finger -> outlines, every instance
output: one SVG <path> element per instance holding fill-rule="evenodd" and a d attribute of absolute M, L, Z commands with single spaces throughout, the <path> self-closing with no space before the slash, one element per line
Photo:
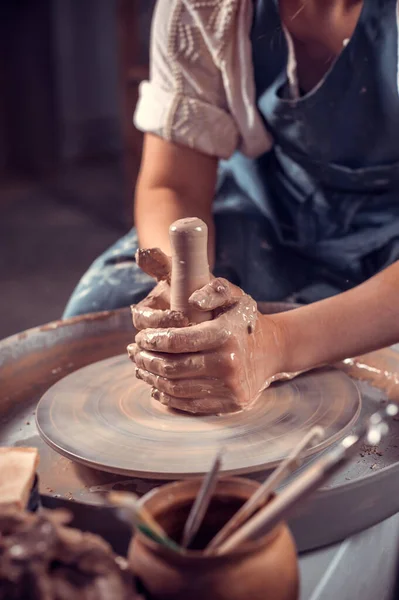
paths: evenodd
<path fill-rule="evenodd" d="M 231 334 L 230 330 L 221 323 L 220 319 L 216 319 L 189 327 L 165 329 L 147 329 L 138 333 L 135 340 L 139 347 L 144 350 L 148 350 L 156 352 L 177 353 L 184 353 L 201 352 L 215 349 L 224 344 L 229 338 Z"/>
<path fill-rule="evenodd" d="M 136 367 L 136 377 L 152 386 L 160 391 L 176 398 L 209 398 L 215 396 L 219 396 L 230 395 L 230 392 L 226 388 L 221 381 L 214 379 L 187 379 L 171 380 L 149 372 Z"/>
<path fill-rule="evenodd" d="M 232 294 L 232 289 L 229 283 L 226 279 L 216 278 L 199 290 L 194 292 L 189 299 L 190 304 L 198 310 L 207 311 L 211 311 L 223 307 L 227 307 L 233 304 L 235 301 Z"/>
<path fill-rule="evenodd" d="M 151 249 L 141 249 L 137 250 L 135 257 L 136 262 L 140 269 L 158 281 L 170 281 L 171 267 L 171 262 L 168 256 L 166 256 L 159 248 L 153 248 Z"/>
<path fill-rule="evenodd" d="M 212 415 L 225 413 L 229 413 L 240 410 L 232 398 L 223 397 L 201 398 L 176 398 L 154 388 L 151 393 L 152 397 L 162 404 L 172 409 L 194 414 Z"/>
<path fill-rule="evenodd" d="M 131 306 L 132 310 L 138 307 L 144 306 L 153 308 L 157 309 L 166 310 L 170 308 L 170 288 L 168 283 L 165 281 L 157 284 L 155 288 L 142 300 L 136 305 Z"/>
<path fill-rule="evenodd" d="M 132 310 L 133 324 L 137 330 L 141 330 L 151 328 L 177 328 L 189 326 L 189 319 L 180 312 L 178 311 L 154 309 L 144 305 L 136 305 Z"/>
<path fill-rule="evenodd" d="M 128 345 L 128 352 L 129 356 L 135 363 L 137 367 L 158 375 L 171 379 L 178 379 L 190 377 L 208 376 L 213 377 L 214 375 L 213 370 L 220 376 L 216 368 L 217 364 L 221 362 L 211 354 L 195 354 L 197 353 L 178 355 L 173 355 L 161 353 L 155 353 L 142 350 L 135 344 Z M 215 369 L 210 370 L 212 365 L 215 365 Z"/>
<path fill-rule="evenodd" d="M 230 353 L 211 352 L 197 353 L 189 353 L 179 355 L 153 352 L 142 350 L 135 344 L 130 344 L 127 349 L 130 359 L 140 368 L 155 374 L 170 379 L 195 378 L 219 378 L 225 380 L 229 379 L 235 372 L 237 368 L 235 362 Z"/>

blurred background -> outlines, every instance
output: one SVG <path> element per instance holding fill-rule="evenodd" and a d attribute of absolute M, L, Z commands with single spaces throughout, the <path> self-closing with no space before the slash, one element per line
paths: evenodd
<path fill-rule="evenodd" d="M 142 137 L 133 127 L 132 122 L 140 82 L 148 76 L 148 55 L 151 18 L 155 0 L 1 0 L 0 6 L 0 338 L 60 317 L 65 304 L 77 281 L 94 259 L 133 225 L 133 192 L 140 160 Z"/>

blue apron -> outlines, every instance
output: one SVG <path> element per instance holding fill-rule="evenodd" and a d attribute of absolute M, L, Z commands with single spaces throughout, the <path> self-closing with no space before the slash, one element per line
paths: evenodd
<path fill-rule="evenodd" d="M 351 39 L 327 74 L 314 90 L 297 99 L 291 97 L 287 78 L 288 46 L 279 15 L 278 0 L 254 0 L 254 20 L 251 34 L 257 105 L 266 127 L 273 135 L 275 143 L 271 151 L 255 159 L 250 159 L 237 152 L 230 160 L 221 164 L 219 182 L 215 200 L 216 246 L 216 275 L 224 276 L 240 286 L 257 300 L 291 300 L 309 302 L 337 293 L 360 283 L 399 258 L 399 118 L 397 0 L 365 0 L 359 21 Z M 133 261 L 138 239 L 134 229 L 97 259 L 82 279 L 69 303 L 64 316 L 120 307 L 136 302 L 146 295 L 154 282 L 139 270 Z"/>
<path fill-rule="evenodd" d="M 352 37 L 320 84 L 312 91 L 297 99 L 291 97 L 287 77 L 288 47 L 280 19 L 277 0 L 256 0 L 253 27 L 251 33 L 257 104 L 267 129 L 272 133 L 275 143 L 272 151 L 254 160 L 237 153 L 221 167 L 216 209 L 223 212 L 227 207 L 244 213 L 256 210 L 265 220 L 266 240 L 276 252 L 288 252 L 289 260 L 308 259 L 300 268 L 310 270 L 314 285 L 325 280 L 339 291 L 363 281 L 388 264 L 399 257 L 399 120 L 397 0 L 365 0 L 359 21 Z M 320 270 L 318 276 L 313 269 L 318 265 Z"/>

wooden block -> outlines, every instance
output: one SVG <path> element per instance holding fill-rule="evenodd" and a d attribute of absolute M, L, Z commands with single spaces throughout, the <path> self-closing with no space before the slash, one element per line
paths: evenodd
<path fill-rule="evenodd" d="M 0 450 L 0 506 L 11 506 L 20 509 L 25 509 L 28 503 L 30 494 L 35 477 L 37 466 L 39 462 L 39 454 L 37 448 L 8 448 L 2 447 Z"/>

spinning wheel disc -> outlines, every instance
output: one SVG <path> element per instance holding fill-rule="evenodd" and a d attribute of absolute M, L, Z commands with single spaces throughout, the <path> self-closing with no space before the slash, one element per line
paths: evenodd
<path fill-rule="evenodd" d="M 356 385 L 348 376 L 335 369 L 324 369 L 305 374 L 291 381 L 273 384 L 250 410 L 228 415 L 200 417 L 171 411 L 151 398 L 149 385 L 135 379 L 133 367 L 126 355 L 104 360 L 85 367 L 65 377 L 48 390 L 38 405 L 36 419 L 40 434 L 51 447 L 68 458 L 100 470 L 151 479 L 174 479 L 206 473 L 218 448 L 224 447 L 223 471 L 236 474 L 262 471 L 277 465 L 312 426 L 320 424 L 326 431 L 326 438 L 308 451 L 309 455 L 319 451 L 336 441 L 352 427 L 360 412 L 361 401 Z"/>

